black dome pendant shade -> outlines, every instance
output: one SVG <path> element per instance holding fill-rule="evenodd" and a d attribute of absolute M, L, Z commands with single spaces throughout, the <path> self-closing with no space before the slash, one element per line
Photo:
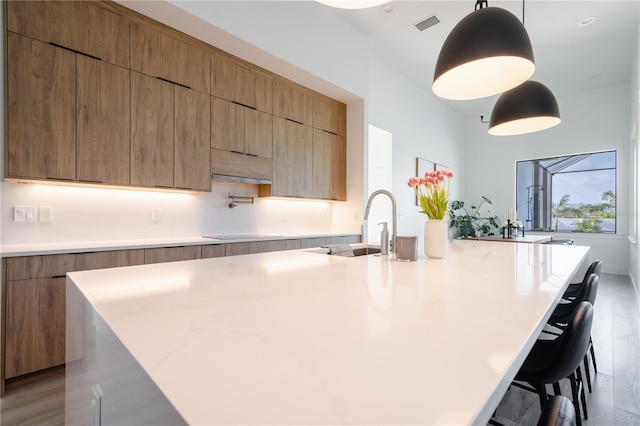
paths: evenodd
<path fill-rule="evenodd" d="M 561 119 L 557 102 L 552 92 L 543 84 L 536 81 L 527 81 L 521 85 L 502 94 L 498 99 L 492 111 L 488 133 L 492 135 L 504 136 L 509 135 L 519 135 L 547 129 L 560 123 Z"/>
<path fill-rule="evenodd" d="M 515 15 L 504 9 L 495 7 L 485 7 L 470 13 L 457 24 L 445 40 L 436 64 L 432 88 L 434 93 L 441 98 L 456 100 L 465 100 L 481 98 L 494 95 L 516 87 L 534 74 L 535 67 L 531 42 L 524 26 Z"/>

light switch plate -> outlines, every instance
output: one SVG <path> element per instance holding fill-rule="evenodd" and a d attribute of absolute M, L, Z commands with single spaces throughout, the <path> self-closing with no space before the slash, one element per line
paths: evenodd
<path fill-rule="evenodd" d="M 14 222 L 36 222 L 36 206 L 14 206 Z"/>

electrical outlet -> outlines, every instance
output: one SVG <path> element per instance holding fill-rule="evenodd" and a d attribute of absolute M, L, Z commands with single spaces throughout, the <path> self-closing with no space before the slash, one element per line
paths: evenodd
<path fill-rule="evenodd" d="M 46 206 L 42 206 L 40 207 L 39 208 L 39 221 L 42 222 L 52 222 L 52 207 Z"/>
<path fill-rule="evenodd" d="M 14 222 L 36 222 L 36 206 L 14 206 Z"/>
<path fill-rule="evenodd" d="M 157 222 L 161 220 L 161 208 L 159 207 L 153 207 L 151 210 L 151 219 L 153 222 Z"/>

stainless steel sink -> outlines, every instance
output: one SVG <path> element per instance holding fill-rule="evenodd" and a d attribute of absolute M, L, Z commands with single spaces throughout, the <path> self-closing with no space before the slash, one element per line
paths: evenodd
<path fill-rule="evenodd" d="M 360 244 L 356 244 L 356 248 L 352 246 L 354 257 L 356 257 L 375 254 L 379 254 L 381 250 L 379 246 L 363 246 Z M 330 251 L 328 247 L 323 247 L 315 249 L 309 250 L 307 251 L 313 253 L 331 255 Z M 348 255 L 343 257 L 349 257 Z"/>
<path fill-rule="evenodd" d="M 360 256 L 374 254 L 379 254 L 381 250 L 380 249 L 379 247 L 361 247 L 357 248 L 353 249 L 354 256 Z"/>

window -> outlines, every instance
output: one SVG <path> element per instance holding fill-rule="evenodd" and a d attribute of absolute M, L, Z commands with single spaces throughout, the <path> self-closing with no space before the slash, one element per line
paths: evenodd
<path fill-rule="evenodd" d="M 608 151 L 516 162 L 516 203 L 519 219 L 524 225 L 526 230 L 569 232 L 616 233 L 616 151 Z"/>

